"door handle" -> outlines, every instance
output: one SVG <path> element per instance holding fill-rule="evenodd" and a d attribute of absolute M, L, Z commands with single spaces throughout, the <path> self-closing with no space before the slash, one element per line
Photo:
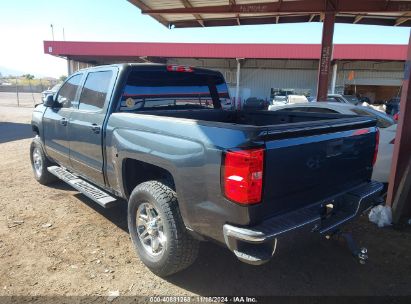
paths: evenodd
<path fill-rule="evenodd" d="M 67 119 L 65 118 L 61 118 L 60 120 L 60 124 L 63 126 L 67 126 Z"/>
<path fill-rule="evenodd" d="M 91 126 L 91 128 L 94 133 L 99 134 L 100 132 L 100 126 L 96 125 L 98 124 L 93 123 Z"/>

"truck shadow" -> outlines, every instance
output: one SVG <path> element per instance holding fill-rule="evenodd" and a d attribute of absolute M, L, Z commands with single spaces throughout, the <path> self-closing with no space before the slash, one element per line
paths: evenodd
<path fill-rule="evenodd" d="M 48 187 L 60 190 L 69 191 L 73 191 L 73 196 L 79 200 L 79 202 L 83 203 L 94 211 L 101 215 L 121 229 L 128 234 L 127 213 L 127 203 L 124 201 L 120 201 L 118 205 L 111 208 L 106 209 L 102 207 L 95 202 L 76 190 L 64 181 L 59 180 L 54 183 L 48 185 Z"/>
<path fill-rule="evenodd" d="M 4 143 L 8 142 L 22 139 L 31 138 L 33 133 L 32 132 L 31 125 L 29 124 L 22 123 L 4 122 L 0 122 L 0 143 Z"/>
<path fill-rule="evenodd" d="M 61 190 L 65 190 L 65 191 L 69 190 L 73 190 L 73 189 L 70 185 L 65 182 L 61 180 L 57 180 L 57 181 L 51 184 L 47 185 L 50 188 Z"/>
<path fill-rule="evenodd" d="M 92 200 L 87 197 L 81 193 L 77 193 L 73 195 L 75 197 L 90 208 L 101 215 L 121 229 L 128 234 L 127 213 L 127 203 L 121 200 L 118 205 L 110 208 L 106 209 L 102 207 Z M 69 188 L 69 189 L 74 190 L 70 186 L 66 184 Z"/>
<path fill-rule="evenodd" d="M 210 242 L 201 243 L 199 256 L 194 264 L 186 270 L 166 278 L 168 282 L 190 292 L 203 296 L 323 296 L 364 295 L 410 295 L 409 285 L 404 279 L 409 273 L 409 267 L 404 267 L 404 256 L 408 249 L 404 247 L 404 238 L 392 231 L 381 232 L 374 227 L 364 218 L 359 223 L 351 224 L 346 228 L 352 230 L 354 238 L 358 241 L 360 246 L 367 244 L 370 258 L 365 265 L 361 265 L 351 254 L 346 245 L 342 241 L 320 239 L 318 235 L 313 234 L 308 237 L 279 242 L 275 256 L 269 263 L 259 266 L 248 265 L 239 261 L 228 249 Z M 75 197 L 127 233 L 127 205 L 125 202 L 106 210 L 80 193 L 75 193 Z M 57 183 L 52 186 L 61 189 L 73 189 L 64 183 Z M 314 298 L 306 303 L 316 302 Z M 382 244 L 382 237 L 386 244 Z"/>
<path fill-rule="evenodd" d="M 234 296 L 245 295 L 261 296 L 268 295 L 294 296 L 299 295 L 363 295 L 392 294 L 392 286 L 397 278 L 393 278 L 390 264 L 382 264 L 383 258 L 379 258 L 372 255 L 366 265 L 360 265 L 358 261 L 354 259 L 344 243 L 334 240 L 328 241 L 316 238 L 303 240 L 288 247 L 279 245 L 273 260 L 266 264 L 259 266 L 248 265 L 237 260 L 231 252 L 215 244 L 207 243 L 201 246 L 200 254 L 196 262 L 189 268 L 168 278 L 168 281 L 192 292 L 204 296 L 213 296 L 230 295 Z"/>

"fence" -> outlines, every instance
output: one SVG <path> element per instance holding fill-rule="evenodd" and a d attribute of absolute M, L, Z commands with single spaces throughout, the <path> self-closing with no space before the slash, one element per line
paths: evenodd
<path fill-rule="evenodd" d="M 0 92 L 0 106 L 4 106 L 25 107 L 35 107 L 33 106 L 42 102 L 41 97 L 41 93 L 35 93 L 19 92 L 18 94 L 15 92 Z"/>
<path fill-rule="evenodd" d="M 3 106 L 33 107 L 35 105 L 42 102 L 41 97 L 41 92 L 48 89 L 52 85 L 44 83 L 36 84 L 17 84 L 13 83 L 13 84 L 4 85 L 0 85 L 0 105 Z"/>
<path fill-rule="evenodd" d="M 18 85 L 17 88 L 15 84 L 11 85 L 0 85 L 0 92 L 17 92 L 36 93 L 40 93 L 45 90 L 49 88 L 51 86 L 41 84 L 37 85 L 30 85 L 32 86 L 26 85 Z"/>

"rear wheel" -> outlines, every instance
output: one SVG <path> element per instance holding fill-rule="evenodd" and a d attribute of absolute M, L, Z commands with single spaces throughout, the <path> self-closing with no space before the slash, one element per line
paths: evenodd
<path fill-rule="evenodd" d="M 157 181 L 150 181 L 138 185 L 133 191 L 130 197 L 128 207 L 128 225 L 131 238 L 138 254 L 143 263 L 154 273 L 160 276 L 164 277 L 180 271 L 191 265 L 196 259 L 198 252 L 198 241 L 191 237 L 188 233 L 185 227 L 179 211 L 176 193 L 169 187 Z"/>
<path fill-rule="evenodd" d="M 56 181 L 58 179 L 48 171 L 47 167 L 51 166 L 52 164 L 45 155 L 42 144 L 39 137 L 37 135 L 33 140 L 30 147 L 30 155 L 31 163 L 35 179 L 41 184 L 46 185 Z"/>

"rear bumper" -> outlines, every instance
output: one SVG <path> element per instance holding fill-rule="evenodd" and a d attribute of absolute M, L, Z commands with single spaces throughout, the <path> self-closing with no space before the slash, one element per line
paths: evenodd
<path fill-rule="evenodd" d="M 330 200 L 322 202 L 291 212 L 268 219 L 256 226 L 250 227 L 239 227 L 228 224 L 223 225 L 224 240 L 229 249 L 234 252 L 239 259 L 247 263 L 254 264 L 261 264 L 266 262 L 272 257 L 275 252 L 277 241 L 283 238 L 292 237 L 292 234 L 302 234 L 312 232 L 317 232 L 324 235 L 333 233 L 342 225 L 351 220 L 374 205 L 378 203 L 379 195 L 384 186 L 379 182 L 371 181 Z M 331 211 L 325 212 L 326 205 L 331 204 L 335 207 Z"/>

